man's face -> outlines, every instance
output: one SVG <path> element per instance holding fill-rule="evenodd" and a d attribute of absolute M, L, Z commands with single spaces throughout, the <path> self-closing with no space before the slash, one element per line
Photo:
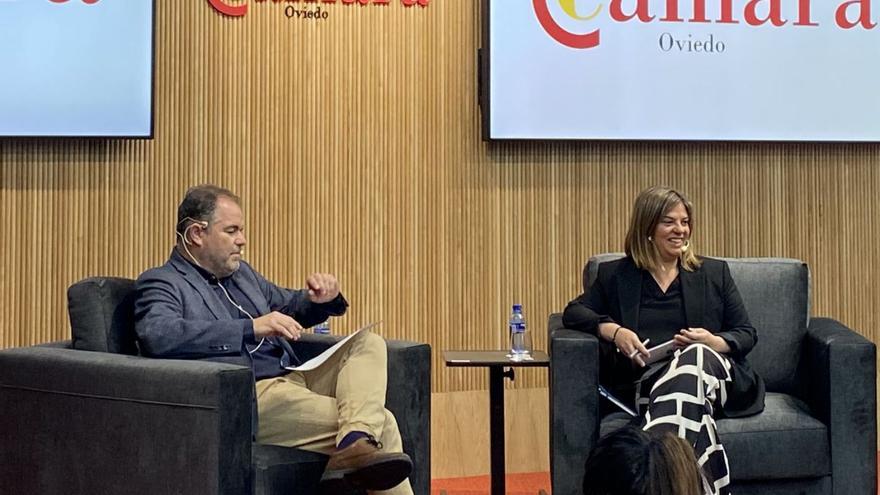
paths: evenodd
<path fill-rule="evenodd" d="M 246 243 L 244 232 L 243 216 L 241 208 L 232 200 L 221 196 L 217 200 L 212 221 L 207 228 L 203 230 L 200 237 L 201 243 L 197 255 L 202 266 L 219 278 L 229 276 L 239 268 L 241 259 L 241 252 Z"/>

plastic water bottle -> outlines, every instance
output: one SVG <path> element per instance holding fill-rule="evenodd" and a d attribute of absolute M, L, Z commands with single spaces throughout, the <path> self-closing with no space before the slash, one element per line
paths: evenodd
<path fill-rule="evenodd" d="M 523 357 L 529 354 L 529 350 L 526 345 L 526 322 L 522 310 L 522 304 L 514 304 L 509 320 L 510 342 L 510 351 L 511 355 L 514 359 Z"/>
<path fill-rule="evenodd" d="M 316 334 L 330 334 L 330 330 L 329 319 L 325 321 L 317 324 L 313 326 L 313 332 Z"/>

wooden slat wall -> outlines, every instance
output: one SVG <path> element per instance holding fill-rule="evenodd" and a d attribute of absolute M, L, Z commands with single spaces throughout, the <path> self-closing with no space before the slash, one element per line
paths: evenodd
<path fill-rule="evenodd" d="M 537 348 L 546 348 L 545 319 L 578 293 L 581 265 L 593 253 L 620 249 L 632 198 L 645 186 L 663 182 L 688 191 L 697 206 L 695 242 L 700 252 L 723 256 L 781 256 L 805 259 L 813 269 L 813 314 L 837 317 L 875 342 L 880 291 L 875 281 L 878 265 L 878 204 L 880 155 L 877 145 L 706 143 L 537 143 L 486 144 L 480 141 L 474 54 L 479 43 L 479 1 L 433 0 L 428 7 L 326 5 L 326 21 L 286 19 L 285 6 L 314 8 L 315 4 L 252 2 L 244 19 L 224 18 L 202 1 L 157 0 L 156 136 L 154 140 L 0 140 L 0 245 L 4 254 L 0 271 L 0 348 L 67 338 L 65 287 L 83 277 L 100 274 L 134 277 L 143 269 L 163 262 L 170 250 L 176 205 L 188 185 L 212 180 L 242 194 L 249 224 L 248 259 L 265 274 L 283 284 L 298 286 L 311 270 L 330 270 L 339 276 L 353 307 L 333 329 L 340 332 L 380 319 L 385 336 L 430 342 L 434 349 L 434 392 L 485 389 L 485 374 L 482 370 L 444 369 L 442 349 L 497 348 L 506 344 L 505 322 L 511 302 L 523 302 Z M 519 387 L 546 387 L 545 371 L 521 372 Z"/>

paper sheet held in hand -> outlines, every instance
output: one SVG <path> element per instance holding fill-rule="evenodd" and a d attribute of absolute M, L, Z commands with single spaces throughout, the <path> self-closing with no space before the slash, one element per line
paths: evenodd
<path fill-rule="evenodd" d="M 325 362 L 341 347 L 352 338 L 364 331 L 373 328 L 382 322 L 380 321 L 363 326 L 353 333 L 347 336 L 317 356 L 297 366 L 286 367 L 286 369 L 293 371 L 309 371 L 315 369 Z"/>

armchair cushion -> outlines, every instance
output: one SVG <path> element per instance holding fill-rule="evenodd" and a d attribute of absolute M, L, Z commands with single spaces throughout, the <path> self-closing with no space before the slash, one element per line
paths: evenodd
<path fill-rule="evenodd" d="M 731 475 L 735 480 L 754 480 L 810 478 L 822 477 L 831 474 L 830 448 L 827 427 L 811 415 L 807 406 L 801 401 L 785 394 L 767 393 L 764 412 L 754 416 L 732 419 L 721 419 L 717 421 L 718 432 L 729 456 Z M 632 417 L 621 412 L 607 415 L 601 423 L 600 438 L 632 422 Z"/>
<path fill-rule="evenodd" d="M 731 476 L 738 480 L 753 480 L 814 478 L 831 474 L 831 464 L 828 428 L 812 416 L 804 403 L 788 394 L 767 393 L 765 409 L 761 414 L 743 418 L 717 420 L 718 432 L 730 456 Z"/>
<path fill-rule="evenodd" d="M 111 277 L 91 277 L 78 282 L 68 288 L 68 311 L 70 319 L 73 340 L 72 345 L 74 349 L 134 355 L 138 354 L 134 324 L 134 280 Z"/>
<path fill-rule="evenodd" d="M 317 493 L 319 483 L 328 459 L 326 455 L 302 450 L 270 445 L 253 444 L 253 458 L 255 495 L 263 495 L 289 493 Z"/>
<path fill-rule="evenodd" d="M 723 259 L 728 263 L 732 277 L 736 283 L 752 324 L 758 330 L 758 343 L 748 357 L 753 368 L 764 380 L 768 391 L 793 394 L 796 390 L 801 348 L 807 331 L 810 295 L 809 271 L 805 263 L 798 260 L 774 258 L 742 258 L 738 259 Z"/>

